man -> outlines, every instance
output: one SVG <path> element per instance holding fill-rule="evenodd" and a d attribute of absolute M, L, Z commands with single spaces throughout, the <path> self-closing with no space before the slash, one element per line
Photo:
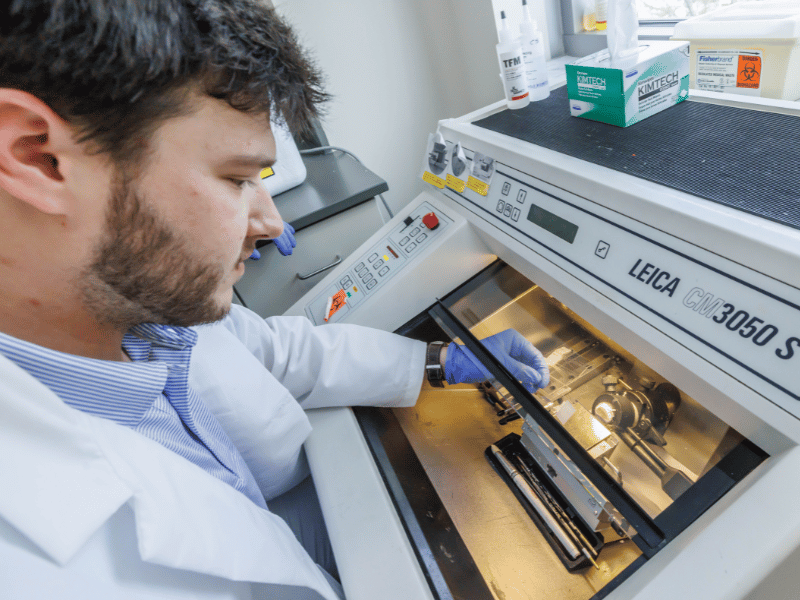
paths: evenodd
<path fill-rule="evenodd" d="M 426 345 L 394 335 L 353 326 L 313 327 L 303 318 L 263 319 L 231 303 L 232 288 L 259 239 L 278 239 L 284 226 L 258 175 L 276 156 L 269 120 L 281 118 L 302 129 L 325 98 L 319 77 L 280 18 L 255 0 L 12 0 L 0 8 L 0 416 L 0 555 L 3 598 L 337 598 L 343 595 L 324 556 L 311 557 L 283 520 L 267 507 L 285 505 L 283 493 L 308 494 L 301 448 L 310 428 L 303 409 L 346 404 L 405 406 L 413 404 L 423 382 Z M 547 369 L 539 353 L 515 332 L 505 332 L 486 342 L 530 389 L 547 384 Z M 480 381 L 485 375 L 467 351 L 453 343 L 440 354 L 449 383 Z"/>

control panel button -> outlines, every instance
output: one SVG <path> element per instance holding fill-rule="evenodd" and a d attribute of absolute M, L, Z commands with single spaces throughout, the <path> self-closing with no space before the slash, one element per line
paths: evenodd
<path fill-rule="evenodd" d="M 357 265 L 356 265 L 355 269 L 357 272 L 360 271 L 365 268 L 365 264 L 366 263 L 362 262 Z"/>
<path fill-rule="evenodd" d="M 400 246 L 404 246 L 409 241 L 409 237 L 407 236 L 406 236 L 402 238 L 399 243 Z"/>
<path fill-rule="evenodd" d="M 520 209 L 515 207 L 512 212 L 511 219 L 516 222 L 519 218 L 521 213 Z"/>
<path fill-rule="evenodd" d="M 351 277 L 346 277 L 341 280 L 340 279 L 340 284 L 343 288 L 347 288 L 351 286 L 353 281 L 349 278 Z"/>
<path fill-rule="evenodd" d="M 426 239 L 427 238 L 427 234 L 423 233 L 423 234 L 416 238 L 416 242 L 419 243 L 420 243 Z"/>
<path fill-rule="evenodd" d="M 431 230 L 435 230 L 439 225 L 439 220 L 435 213 L 431 212 L 423 216 L 422 221 L 427 228 Z"/>
<path fill-rule="evenodd" d="M 378 273 L 379 276 L 382 276 L 389 272 L 389 268 L 388 266 L 384 266 Z"/>
<path fill-rule="evenodd" d="M 516 199 L 518 203 L 524 203 L 526 196 L 527 192 L 526 191 L 521 189 L 518 193 Z"/>
<path fill-rule="evenodd" d="M 364 282 L 368 282 L 375 279 L 373 274 L 368 272 L 364 278 Z"/>
<path fill-rule="evenodd" d="M 501 200 L 500 200 L 497 205 L 496 211 L 502 213 L 503 211 L 505 206 L 505 202 Z"/>
<path fill-rule="evenodd" d="M 509 204 L 507 204 L 504 209 L 503 213 L 506 217 L 510 217 L 512 213 L 512 209 L 513 207 Z"/>
<path fill-rule="evenodd" d="M 511 188 L 511 184 L 509 182 L 505 182 L 502 187 L 501 193 L 506 196 L 509 194 Z"/>
<path fill-rule="evenodd" d="M 410 231 L 410 236 L 415 236 L 420 232 L 420 228 L 419 227 L 416 227 Z"/>
<path fill-rule="evenodd" d="M 369 291 L 370 290 L 377 285 L 377 281 L 376 280 L 372 280 L 366 284 L 366 287 Z"/>
<path fill-rule="evenodd" d="M 369 257 L 369 262 L 374 262 L 377 258 L 378 260 L 378 255 L 376 252 Z"/>
<path fill-rule="evenodd" d="M 405 248 L 405 250 L 408 254 L 409 253 L 416 248 L 416 243 L 412 242 Z"/>

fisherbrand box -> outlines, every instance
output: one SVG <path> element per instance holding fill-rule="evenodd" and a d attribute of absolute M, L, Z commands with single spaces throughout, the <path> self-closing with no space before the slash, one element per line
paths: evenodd
<path fill-rule="evenodd" d="M 687 42 L 667 41 L 640 42 L 638 52 L 629 57 L 612 61 L 607 49 L 583 58 L 566 65 L 567 84 L 571 115 L 623 127 L 628 126 L 685 100 L 689 91 L 689 46 Z"/>

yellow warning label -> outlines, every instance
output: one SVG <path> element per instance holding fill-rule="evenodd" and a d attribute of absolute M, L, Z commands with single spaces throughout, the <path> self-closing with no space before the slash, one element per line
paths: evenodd
<path fill-rule="evenodd" d="M 435 186 L 440 189 L 443 189 L 445 186 L 445 180 L 427 171 L 425 171 L 422 178 L 425 182 Z"/>
<path fill-rule="evenodd" d="M 260 173 L 260 178 L 263 179 L 270 177 L 274 175 L 274 170 L 270 167 L 265 167 Z"/>
<path fill-rule="evenodd" d="M 460 193 L 464 192 L 466 185 L 464 181 L 456 177 L 451 174 L 448 174 L 446 180 L 447 186 L 456 191 Z"/>
<path fill-rule="evenodd" d="M 467 187 L 472 190 L 481 195 L 485 196 L 488 194 L 489 186 L 487 183 L 483 182 L 472 176 L 469 176 L 467 183 Z"/>

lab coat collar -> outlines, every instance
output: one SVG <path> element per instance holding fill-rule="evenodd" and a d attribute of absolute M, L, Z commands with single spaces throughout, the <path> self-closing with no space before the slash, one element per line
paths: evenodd
<path fill-rule="evenodd" d="M 280 518 L 256 506 L 239 492 L 151 440 L 113 422 L 70 408 L 45 386 L 0 355 L 0 457 L 0 480 L 8 493 L 0 494 L 0 516 L 63 567 L 126 501 L 134 510 L 140 559 L 163 566 L 210 574 L 234 581 L 260 582 L 309 587 L 329 599 L 337 598 L 324 576 Z"/>
<path fill-rule="evenodd" d="M 132 490 L 116 476 L 96 443 L 89 436 L 75 434 L 86 428 L 87 415 L 68 406 L 46 387 L 3 356 L 0 356 L 0 415 L 0 457 L 0 480 L 6 491 L 0 495 L 0 515 L 59 564 L 65 564 L 99 527 L 131 497 Z M 91 502 L 77 501 L 91 497 Z"/>

